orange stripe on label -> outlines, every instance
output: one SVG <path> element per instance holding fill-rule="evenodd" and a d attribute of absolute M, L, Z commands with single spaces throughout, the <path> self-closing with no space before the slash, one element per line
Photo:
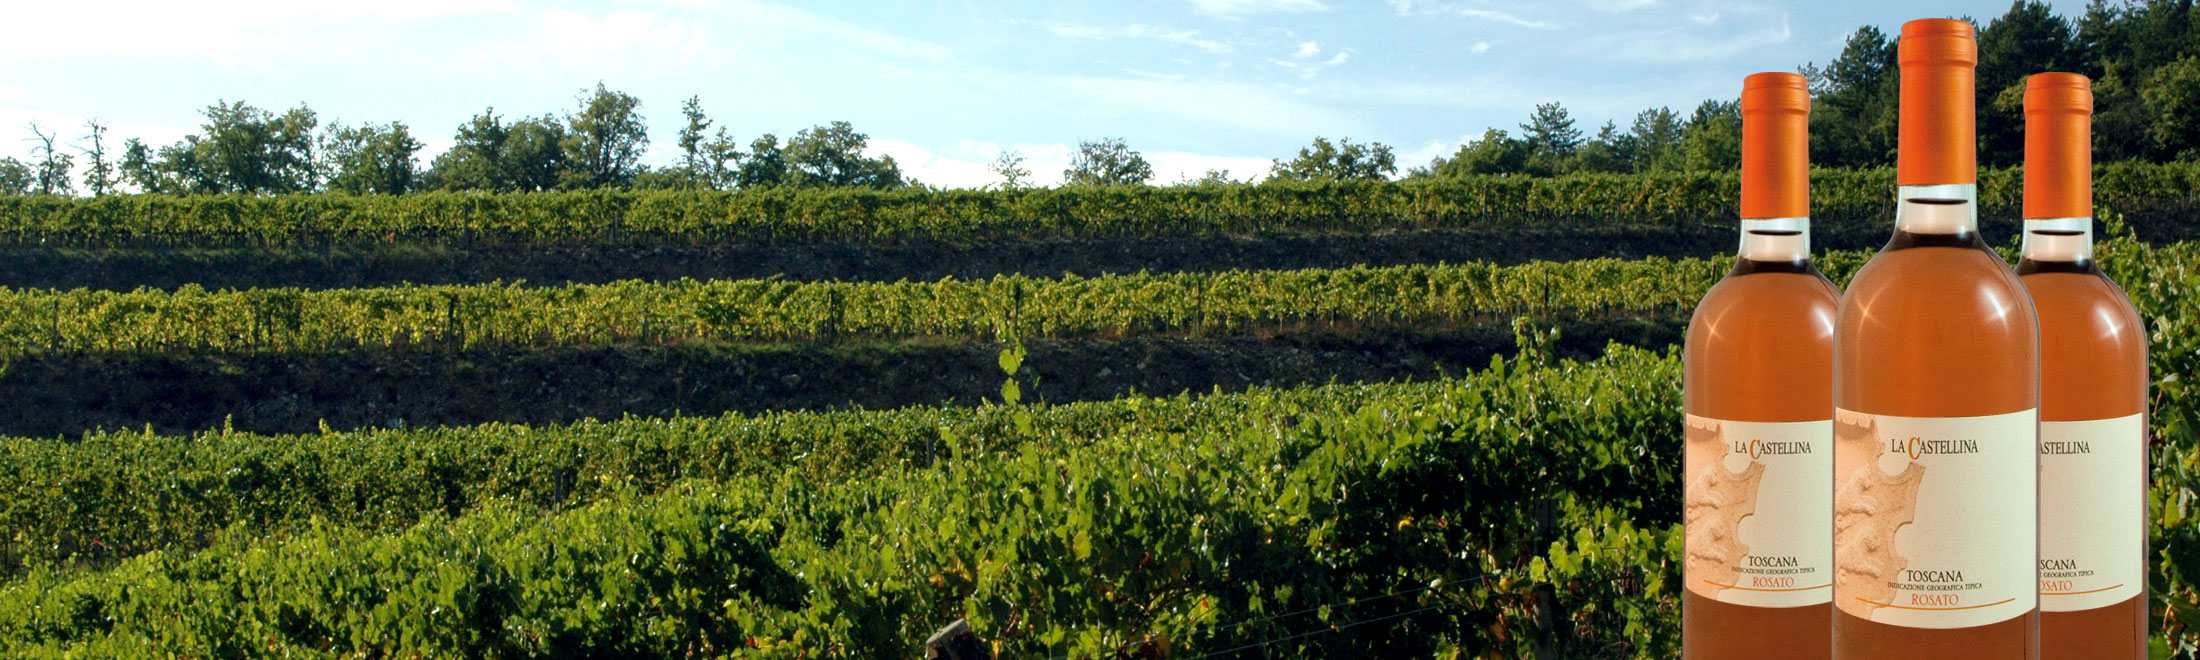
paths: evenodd
<path fill-rule="evenodd" d="M 1809 587 L 1778 589 L 1748 588 L 1722 584 L 1707 580 L 1703 580 L 1703 583 L 1723 588 L 1757 592 L 1785 592 L 1804 591 L 1831 587 L 1830 583 L 1828 584 Z"/>
<path fill-rule="evenodd" d="M 1927 611 L 1954 611 L 1992 607 L 2013 602 L 2014 598 L 1994 603 L 1970 606 L 1945 608 L 1926 608 L 1895 605 L 1888 603 L 1880 603 L 1860 598 L 1855 600 L 1877 606 L 1908 610 Z"/>
<path fill-rule="evenodd" d="M 2053 596 L 2069 596 L 2089 594 L 2113 590 L 2123 587 L 2123 583 L 2113 586 L 2093 590 L 2074 592 L 2043 592 L 2042 595 Z"/>

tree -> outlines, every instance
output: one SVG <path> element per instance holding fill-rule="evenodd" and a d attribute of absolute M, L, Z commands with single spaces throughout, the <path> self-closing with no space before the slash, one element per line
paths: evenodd
<path fill-rule="evenodd" d="M 319 119 L 303 104 L 280 115 L 240 102 L 219 101 L 202 112 L 206 119 L 199 134 L 187 135 L 183 141 L 155 150 L 133 139 L 128 143 L 121 174 L 145 193 L 233 193 L 270 194 L 310 192 L 318 188 L 315 129 Z"/>
<path fill-rule="evenodd" d="M 1631 125 L 1627 138 L 1630 149 L 1629 160 L 1634 171 L 1643 172 L 1676 171 L 1684 168 L 1679 149 L 1686 123 L 1670 108 L 1660 107 L 1638 113 Z"/>
<path fill-rule="evenodd" d="M 639 160 L 649 142 L 646 120 L 639 112 L 640 100 L 624 93 L 608 90 L 600 81 L 592 92 L 584 90 L 580 98 L 581 108 L 566 117 L 566 130 L 562 142 L 566 167 L 559 177 L 560 188 L 583 189 L 628 186 L 639 171 Z"/>
<path fill-rule="evenodd" d="M 789 183 L 785 151 L 774 134 L 766 133 L 752 142 L 748 155 L 739 165 L 738 182 L 742 188 L 785 185 Z"/>
<path fill-rule="evenodd" d="M 1416 175 L 1442 177 L 1456 177 L 1472 175 L 1511 175 L 1524 173 L 1528 158 L 1528 147 L 1523 141 L 1513 138 L 1504 129 L 1487 129 L 1482 137 L 1463 145 L 1449 158 L 1439 157 Z"/>
<path fill-rule="evenodd" d="M 2054 14 L 2046 4 L 2032 0 L 2016 0 L 2008 12 L 1978 33 L 1979 58 L 1975 80 L 1979 116 L 1976 123 L 1980 165 L 2003 166 L 2021 164 L 2023 157 L 2023 131 L 2022 92 L 2027 75 L 2044 71 L 2069 71 L 2076 68 L 2075 39 L 2070 24 Z"/>
<path fill-rule="evenodd" d="M 1823 86 L 1813 90 L 1814 106 L 1810 119 L 1812 163 L 1819 166 L 1846 167 L 1884 166 L 1891 163 L 1895 142 L 1899 86 L 1896 42 L 1874 26 L 1859 28 L 1846 40 L 1842 53 L 1823 70 Z"/>
<path fill-rule="evenodd" d="M 706 135 L 713 122 L 704 114 L 698 97 L 692 95 L 681 107 L 687 122 L 679 134 L 679 143 L 682 150 L 682 188 L 728 189 L 738 183 L 735 167 L 740 157 L 739 147 L 721 126 L 714 137 Z"/>
<path fill-rule="evenodd" d="M 526 118 L 507 125 L 490 107 L 457 128 L 453 148 L 436 157 L 420 187 L 449 190 L 478 190 L 508 192 L 529 192 L 550 190 L 558 187 L 565 165 L 564 146 L 566 135 L 563 123 L 554 117 Z"/>
<path fill-rule="evenodd" d="M 682 103 L 682 112 L 687 124 L 679 132 L 679 145 L 682 151 L 682 166 L 691 187 L 706 187 L 703 182 L 711 178 L 705 170 L 705 148 L 707 132 L 713 123 L 702 110 L 699 96 L 692 96 Z"/>
<path fill-rule="evenodd" d="M 548 114 L 535 118 L 523 119 L 509 126 L 503 151 L 501 167 L 512 189 L 524 192 L 536 192 L 553 190 L 570 181 L 573 168 L 568 158 L 572 141 L 565 124 Z"/>
<path fill-rule="evenodd" d="M 34 143 L 33 154 L 37 156 L 33 163 L 35 193 L 42 195 L 69 195 L 73 193 L 73 180 L 70 175 L 72 164 L 71 155 L 58 149 L 57 142 L 59 137 L 58 133 L 47 133 L 34 121 L 27 125 L 33 136 L 30 140 Z"/>
<path fill-rule="evenodd" d="M 424 146 L 409 135 L 409 130 L 401 121 L 383 125 L 366 124 L 354 128 L 333 123 L 324 139 L 323 151 L 328 161 L 328 190 L 354 194 L 404 194 L 416 186 L 417 170 L 416 153 Z"/>
<path fill-rule="evenodd" d="M 1634 150 L 1630 136 L 1619 133 L 1615 122 L 1607 121 L 1595 136 L 1577 148 L 1563 171 L 1572 172 L 1618 173 L 1632 171 L 1631 158 Z"/>
<path fill-rule="evenodd" d="M 2093 120 L 2093 148 L 2096 161 L 2105 162 L 2146 158 L 2154 152 L 2154 140 L 2149 131 L 2156 117 L 2141 92 L 2142 85 L 2129 81 L 2122 65 L 2112 62 L 2092 87 L 2095 110 Z"/>
<path fill-rule="evenodd" d="M 1152 168 L 1139 152 L 1130 149 L 1122 138 L 1104 138 L 1097 141 L 1082 142 L 1073 156 L 1069 168 L 1064 171 L 1065 185 L 1143 185 L 1152 178 Z"/>
<path fill-rule="evenodd" d="M 1537 105 L 1528 122 L 1520 125 L 1523 140 L 1528 149 L 1529 171 L 1539 174 L 1553 174 L 1563 169 L 1562 163 L 1581 145 L 1583 135 L 1561 103 L 1553 102 Z"/>
<path fill-rule="evenodd" d="M 1010 149 L 1000 151 L 995 158 L 988 166 L 988 170 L 1002 177 L 1003 181 L 1000 185 L 1001 189 L 1013 190 L 1028 187 L 1031 173 L 1024 165 L 1026 158 L 1019 150 Z"/>
<path fill-rule="evenodd" d="M 2154 115 L 2147 130 L 2160 154 L 2182 161 L 2200 160 L 2200 58 L 2187 56 L 2155 70 L 2140 92 Z"/>
<path fill-rule="evenodd" d="M 137 188 L 141 193 L 170 194 L 186 192 L 186 188 L 169 168 L 184 164 L 165 160 L 137 138 L 126 139 L 124 156 L 120 168 L 122 178 Z M 170 147 L 163 150 L 175 149 L 188 157 L 189 150 Z"/>
<path fill-rule="evenodd" d="M 1228 170 L 1224 169 L 1208 169 L 1200 177 L 1194 178 L 1187 176 L 1176 185 L 1187 187 L 1209 187 L 1235 185 L 1243 183 L 1232 178 Z"/>
<path fill-rule="evenodd" d="M 455 132 L 453 146 L 433 160 L 425 181 L 425 187 L 448 190 L 471 190 L 508 191 L 516 188 L 506 168 L 504 152 L 511 131 L 491 107 L 458 126 Z"/>
<path fill-rule="evenodd" d="M 1311 145 L 1301 149 L 1291 162 L 1273 161 L 1269 180 L 1282 181 L 1327 181 L 1350 180 L 1373 181 L 1385 180 L 1397 171 L 1392 147 L 1381 143 L 1354 144 L 1348 137 L 1333 144 L 1325 138 L 1317 136 Z"/>
<path fill-rule="evenodd" d="M 89 162 L 85 175 L 88 191 L 96 197 L 113 193 L 115 185 L 119 182 L 114 164 L 109 157 L 104 141 L 108 126 L 95 119 L 89 119 L 85 125 L 90 146 L 80 146 L 78 150 L 86 156 Z"/>
<path fill-rule="evenodd" d="M 21 196 L 30 194 L 35 186 L 36 175 L 32 166 L 12 157 L 0 157 L 0 196 Z"/>
<path fill-rule="evenodd" d="M 1692 171 L 1732 171 L 1740 166 L 1741 120 L 1738 102 L 1732 101 L 1708 100 L 1699 105 L 1690 119 L 1684 132 L 1681 149 L 1685 168 Z"/>
<path fill-rule="evenodd" d="M 855 131 L 847 121 L 836 121 L 829 124 L 802 130 L 788 142 L 783 154 L 788 182 L 792 185 L 808 187 L 866 187 L 884 189 L 896 188 L 905 184 L 898 166 L 890 156 L 871 158 L 862 155 L 868 141 L 867 135 Z"/>
<path fill-rule="evenodd" d="M 194 189 L 210 192 L 263 193 L 310 192 L 317 187 L 314 131 L 318 124 L 317 115 L 303 104 L 279 116 L 245 103 L 220 101 L 203 111 L 207 121 L 202 127 L 202 135 L 186 138 L 195 166 L 187 169 Z M 180 155 L 164 148 L 164 160 L 172 160 Z M 175 174 L 186 174 L 185 168 L 169 167 Z"/>

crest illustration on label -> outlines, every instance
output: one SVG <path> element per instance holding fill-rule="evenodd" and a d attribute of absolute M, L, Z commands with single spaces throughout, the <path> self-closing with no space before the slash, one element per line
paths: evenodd
<path fill-rule="evenodd" d="M 1793 607 L 1828 603 L 1831 597 L 1831 420 L 1779 423 L 1738 422 L 1687 415 L 1685 424 L 1684 463 L 1684 583 L 1689 592 L 1723 602 L 1756 607 Z"/>
<path fill-rule="evenodd" d="M 2127 417 L 2081 421 L 2049 421 L 2040 423 L 2040 555 L 2038 565 L 2041 610 L 2051 612 L 2083 611 L 2121 603 L 2140 595 L 2144 579 L 2145 485 L 2146 480 L 2144 422 L 2142 414 Z"/>
<path fill-rule="evenodd" d="M 1836 563 L 1833 594 L 1835 605 L 1850 615 L 1889 625 L 1937 629 L 1972 627 L 2005 621 L 2033 610 L 2037 604 L 2037 410 L 1987 416 L 1927 418 L 1876 415 L 1836 409 L 1834 423 L 1836 453 L 1833 522 Z"/>

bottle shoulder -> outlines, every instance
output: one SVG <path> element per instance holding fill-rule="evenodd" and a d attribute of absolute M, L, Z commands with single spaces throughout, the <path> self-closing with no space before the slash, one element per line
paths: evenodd
<path fill-rule="evenodd" d="M 1765 333 L 1803 338 L 1830 337 L 1841 291 L 1816 270 L 1805 273 L 1775 273 L 1763 272 L 1725 277 L 1708 291 L 1693 311 L 1686 340 L 1689 346 L 1700 346 L 1712 340 L 1710 334 L 1717 332 L 1721 341 L 1749 341 L 1756 338 L 1745 337 L 1740 333 Z"/>
<path fill-rule="evenodd" d="M 1998 299 L 2020 299 L 2026 308 L 2030 305 L 2023 284 L 2013 269 L 1997 255 L 1987 250 L 1961 247 L 1916 247 L 1882 251 L 1860 268 L 1851 280 L 1844 296 L 1844 305 L 1870 301 L 1885 296 L 1901 294 L 1905 297 L 1938 298 L 1949 296 L 1985 296 Z"/>

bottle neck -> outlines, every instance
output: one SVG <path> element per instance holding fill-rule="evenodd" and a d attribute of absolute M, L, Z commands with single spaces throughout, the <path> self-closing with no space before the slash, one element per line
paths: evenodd
<path fill-rule="evenodd" d="M 1967 239 L 1977 235 L 1977 199 L 1976 184 L 1904 185 L 1898 187 L 1898 203 L 1896 215 L 1897 232 L 1918 235 L 1944 235 Z"/>
<path fill-rule="evenodd" d="M 2090 217 L 2026 219 L 2021 248 L 2022 259 L 2028 261 L 2054 263 L 2089 263 L 2093 258 L 2092 222 Z"/>
<path fill-rule="evenodd" d="M 1809 219 L 1805 217 L 1790 217 L 1786 218 L 1754 218 L 1741 220 L 1739 257 L 1746 261 L 1781 263 L 1803 263 L 1809 259 Z"/>

